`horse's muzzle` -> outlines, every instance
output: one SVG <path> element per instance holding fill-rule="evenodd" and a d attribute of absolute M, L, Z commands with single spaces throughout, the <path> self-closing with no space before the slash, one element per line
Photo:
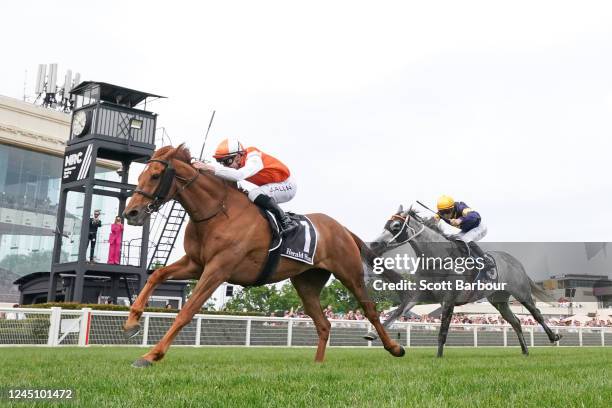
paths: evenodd
<path fill-rule="evenodd" d="M 150 214 L 142 209 L 138 209 L 135 208 L 131 209 L 127 209 L 123 212 L 123 216 L 127 221 L 129 225 L 138 226 L 142 226 L 149 215 Z"/>

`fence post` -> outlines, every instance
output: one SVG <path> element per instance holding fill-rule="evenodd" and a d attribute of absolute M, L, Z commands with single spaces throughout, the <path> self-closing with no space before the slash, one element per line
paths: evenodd
<path fill-rule="evenodd" d="M 287 345 L 289 348 L 292 344 L 293 319 L 289 319 L 288 324 L 287 341 Z"/>
<path fill-rule="evenodd" d="M 201 317 L 197 317 L 196 326 L 196 331 L 195 346 L 200 346 L 201 344 Z"/>
<path fill-rule="evenodd" d="M 508 346 L 507 337 L 507 328 L 505 325 L 503 328 L 503 346 L 506 347 Z"/>
<path fill-rule="evenodd" d="M 407 323 L 406 332 L 406 345 L 407 347 L 411 347 L 411 323 Z"/>
<path fill-rule="evenodd" d="M 605 328 L 603 327 L 601 327 L 601 345 L 602 347 L 605 346 Z"/>
<path fill-rule="evenodd" d="M 530 347 L 534 347 L 534 329 L 532 325 L 530 328 Z"/>
<path fill-rule="evenodd" d="M 373 328 L 372 324 L 368 322 L 367 325 L 367 330 L 368 332 L 372 332 Z M 368 347 L 372 347 L 372 341 L 370 340 L 368 340 Z"/>
<path fill-rule="evenodd" d="M 474 347 L 478 347 L 478 337 L 477 332 L 478 326 L 475 325 L 473 328 L 473 345 Z"/>
<path fill-rule="evenodd" d="M 250 346 L 251 330 L 251 319 L 247 319 L 246 334 L 245 344 L 246 346 Z"/>
<path fill-rule="evenodd" d="M 57 340 L 59 335 L 61 319 L 61 307 L 52 307 L 51 309 L 49 330 L 48 335 L 48 346 L 57 346 L 58 344 Z"/>
<path fill-rule="evenodd" d="M 148 340 L 149 325 L 150 321 L 150 317 L 147 313 L 144 317 L 143 334 L 142 342 L 142 346 L 147 346 Z"/>
<path fill-rule="evenodd" d="M 583 345 L 583 332 L 582 327 L 579 327 L 578 334 L 579 342 L 579 346 L 582 347 Z"/>
<path fill-rule="evenodd" d="M 82 314 L 80 324 L 78 343 L 78 346 L 83 347 L 88 345 L 91 314 L 91 308 L 82 308 Z"/>
<path fill-rule="evenodd" d="M 555 332 L 558 336 L 559 333 L 559 329 L 557 328 L 555 328 Z M 556 346 L 560 346 L 560 341 L 557 340 L 555 343 L 556 343 Z"/>

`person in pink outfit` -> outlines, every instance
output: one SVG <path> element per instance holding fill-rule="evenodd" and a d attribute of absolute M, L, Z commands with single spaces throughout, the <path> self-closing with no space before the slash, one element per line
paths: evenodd
<path fill-rule="evenodd" d="M 114 223 L 111 226 L 111 233 L 109 239 L 109 247 L 108 264 L 120 264 L 120 257 L 122 238 L 123 231 L 124 227 L 121 217 L 117 216 Z"/>

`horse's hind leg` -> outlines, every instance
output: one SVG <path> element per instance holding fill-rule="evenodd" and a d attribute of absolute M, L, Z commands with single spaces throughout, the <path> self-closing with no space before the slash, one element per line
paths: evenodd
<path fill-rule="evenodd" d="M 364 314 L 366 317 L 375 328 L 383 344 L 385 349 L 395 357 L 402 357 L 405 353 L 404 348 L 399 344 L 390 338 L 380 321 L 374 302 L 369 299 L 361 276 L 333 273 L 342 283 L 346 287 L 351 291 L 364 310 Z"/>
<path fill-rule="evenodd" d="M 383 326 L 386 330 L 390 325 L 391 326 L 394 321 L 405 313 L 413 308 L 417 303 L 416 301 L 410 301 L 406 304 L 402 303 L 397 307 L 391 315 L 387 317 L 387 319 L 383 322 Z M 368 331 L 364 337 L 365 340 L 372 341 L 376 340 L 378 336 L 375 332 Z"/>
<path fill-rule="evenodd" d="M 451 320 L 453 313 L 454 308 L 454 304 L 452 301 L 443 305 L 441 323 L 441 324 L 438 336 L 438 346 L 437 357 L 440 358 L 443 356 L 443 351 L 446 341 Z"/>
<path fill-rule="evenodd" d="M 545 331 L 551 343 L 553 343 L 560 340 L 562 336 L 553 332 L 548 326 L 545 321 L 539 309 L 537 308 L 532 299 L 530 299 L 525 301 L 519 300 L 521 304 L 525 307 L 542 327 Z"/>
<path fill-rule="evenodd" d="M 322 269 L 311 269 L 299 275 L 292 277 L 291 281 L 302 301 L 305 313 L 312 318 L 316 328 L 319 339 L 317 350 L 315 358 L 315 362 L 323 362 L 327 343 L 331 327 L 330 323 L 324 314 L 320 302 L 320 294 L 322 289 L 330 276 L 330 272 Z"/>
<path fill-rule="evenodd" d="M 496 301 L 491 303 L 501 314 L 506 321 L 510 323 L 518 337 L 521 348 L 524 355 L 528 355 L 528 349 L 524 337 L 519 319 L 516 317 L 510 308 L 508 303 L 506 299 L 506 301 Z"/>

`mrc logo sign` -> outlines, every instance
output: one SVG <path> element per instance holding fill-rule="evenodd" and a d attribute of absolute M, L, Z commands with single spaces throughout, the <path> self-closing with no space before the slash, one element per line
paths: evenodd
<path fill-rule="evenodd" d="M 87 178 L 91 165 L 93 146 L 94 145 L 90 144 L 84 147 L 66 152 L 64 158 L 62 176 L 62 183 L 68 183 Z"/>

